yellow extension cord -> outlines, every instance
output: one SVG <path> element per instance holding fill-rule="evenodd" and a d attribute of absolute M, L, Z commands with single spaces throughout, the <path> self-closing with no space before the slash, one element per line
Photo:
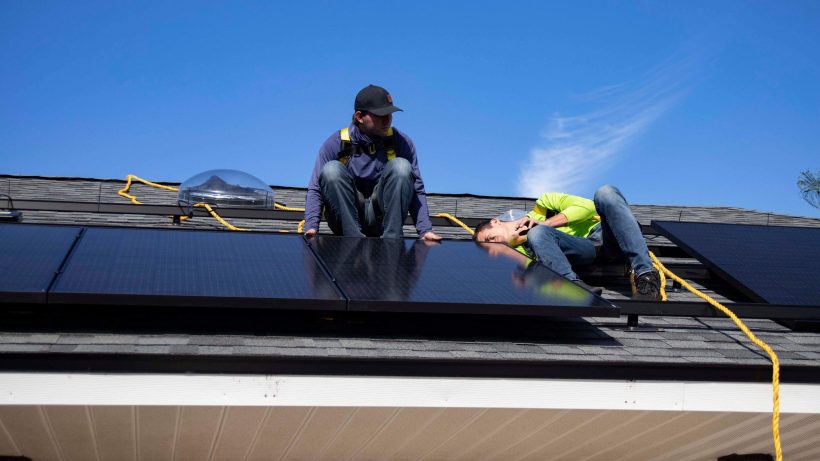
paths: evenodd
<path fill-rule="evenodd" d="M 438 217 L 442 217 L 447 219 L 455 223 L 464 229 L 469 233 L 474 236 L 474 231 L 457 218 L 447 213 L 439 213 L 434 216 Z"/>
<path fill-rule="evenodd" d="M 777 461 L 782 461 L 782 453 L 779 428 L 780 402 L 779 393 L 779 379 L 780 369 L 779 360 L 773 349 L 767 344 L 755 336 L 751 331 L 730 309 L 693 287 L 688 283 L 665 267 L 651 251 L 649 254 L 655 266 L 661 268 L 661 274 L 665 273 L 692 293 L 703 299 L 711 305 L 725 314 L 740 328 L 752 342 L 767 353 L 772 363 L 772 392 L 773 400 L 772 423 L 772 432 Z"/>
<path fill-rule="evenodd" d="M 688 290 L 728 316 L 751 341 L 767 353 L 772 363 L 772 392 L 773 396 L 772 429 L 773 438 L 776 455 L 776 461 L 782 461 L 782 453 L 779 429 L 780 402 L 779 395 L 779 360 L 773 349 L 763 341 L 756 337 L 742 321 L 728 308 L 695 288 L 665 267 L 652 252 L 648 253 L 660 277 L 661 296 L 663 301 L 667 300 L 665 288 L 667 276 L 679 283 Z M 118 191 L 118 195 L 128 198 L 135 204 L 142 204 L 134 196 L 127 193 L 134 179 L 146 185 L 171 191 L 178 191 L 177 188 L 147 181 L 134 175 L 129 174 L 124 188 Z M 230 230 L 239 231 L 246 231 L 247 229 L 239 228 L 230 224 L 222 218 L 207 203 L 196 203 L 194 207 L 203 207 L 218 221 Z M 447 213 L 439 213 L 434 216 L 445 218 L 458 225 L 472 235 L 474 231 L 457 218 Z M 275 208 L 286 211 L 304 211 L 304 209 L 287 207 L 275 202 Z M 297 232 L 302 232 L 305 221 L 301 220 L 298 225 Z"/>

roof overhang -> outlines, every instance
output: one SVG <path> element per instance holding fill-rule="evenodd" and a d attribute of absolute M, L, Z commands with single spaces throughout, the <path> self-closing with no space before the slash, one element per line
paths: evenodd
<path fill-rule="evenodd" d="M 0 373 L 0 454 L 39 458 L 88 459 L 188 458 L 195 459 L 382 459 L 395 456 L 404 459 L 546 459 L 560 453 L 570 459 L 710 459 L 733 453 L 772 453 L 770 383 L 720 383 L 662 381 L 361 377 L 264 375 L 188 375 L 44 373 Z M 817 455 L 820 430 L 820 384 L 785 384 L 781 386 L 781 434 L 786 455 L 808 459 Z"/>
<path fill-rule="evenodd" d="M 64 373 L 0 373 L 4 391 L 0 396 L 0 405 L 207 405 L 244 406 L 323 406 L 392 407 L 524 408 L 614 410 L 771 412 L 771 383 L 614 380 L 448 378 L 263 375 L 104 374 Z M 781 412 L 820 414 L 820 384 L 781 384 Z"/>

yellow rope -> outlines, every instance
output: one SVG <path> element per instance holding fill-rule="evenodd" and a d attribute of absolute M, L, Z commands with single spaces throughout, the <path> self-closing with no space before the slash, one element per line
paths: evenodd
<path fill-rule="evenodd" d="M 274 208 L 285 211 L 292 211 L 301 212 L 305 211 L 304 208 L 288 207 L 282 204 L 274 202 Z M 298 224 L 297 229 L 297 233 L 302 233 L 304 225 L 306 221 L 303 218 Z M 282 232 L 289 232 L 287 231 L 279 231 Z"/>
<path fill-rule="evenodd" d="M 294 211 L 301 212 L 305 211 L 304 208 L 288 207 L 282 204 L 275 202 L 274 203 L 274 208 L 277 209 L 285 211 Z"/>
<path fill-rule="evenodd" d="M 173 187 L 160 184 L 145 180 L 133 174 L 129 174 L 126 178 L 126 185 L 122 189 L 118 191 L 118 195 L 130 199 L 132 203 L 139 205 L 143 204 L 137 200 L 136 197 L 127 193 L 131 186 L 133 180 L 135 180 L 149 186 L 158 188 L 166 190 L 178 192 L 178 188 Z"/>
<path fill-rule="evenodd" d="M 474 231 L 457 218 L 447 213 L 439 213 L 434 216 L 438 217 L 442 217 L 447 219 L 455 223 L 460 226 L 473 236 L 474 232 Z"/>
<path fill-rule="evenodd" d="M 205 208 L 215 219 L 226 227 L 230 230 L 235 231 L 248 231 L 248 229 L 236 227 L 229 223 L 218 215 L 209 204 L 200 202 L 193 205 L 195 207 Z"/>
<path fill-rule="evenodd" d="M 653 264 L 658 271 L 660 280 L 660 290 L 662 301 L 667 301 L 667 296 L 665 288 L 666 284 L 666 277 L 664 272 L 659 265 L 656 265 L 653 260 Z"/>
<path fill-rule="evenodd" d="M 779 395 L 779 360 L 776 354 L 768 344 L 756 337 L 736 315 L 732 311 L 710 297 L 696 289 L 688 283 L 670 271 L 650 252 L 649 254 L 654 264 L 658 267 L 671 278 L 679 283 L 688 290 L 706 301 L 732 319 L 733 322 L 742 330 L 751 341 L 767 353 L 772 363 L 772 388 L 773 400 L 772 423 L 772 431 L 777 461 L 782 461 L 782 453 L 779 429 L 780 400 Z"/>

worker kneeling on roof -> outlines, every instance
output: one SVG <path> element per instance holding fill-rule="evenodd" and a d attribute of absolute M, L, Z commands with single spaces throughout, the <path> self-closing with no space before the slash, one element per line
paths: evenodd
<path fill-rule="evenodd" d="M 305 236 L 311 236 L 317 233 L 322 213 L 334 234 L 347 236 L 402 237 L 404 220 L 409 211 L 421 240 L 438 241 L 442 238 L 432 231 L 424 186 L 419 169 L 414 144 L 407 135 L 392 127 L 392 114 L 400 109 L 393 105 L 392 96 L 383 88 L 369 84 L 356 95 L 352 122 L 348 127 L 334 133 L 321 146 L 308 187 L 305 208 Z"/>
<path fill-rule="evenodd" d="M 613 186 L 603 186 L 597 190 L 593 200 L 562 193 L 545 193 L 540 196 L 533 210 L 525 215 L 522 210 L 518 216 L 514 209 L 498 217 L 479 223 L 475 230 L 474 239 L 479 242 L 491 242 L 504 243 L 591 291 L 601 294 L 602 288 L 591 287 L 580 280 L 572 267 L 589 264 L 599 257 L 605 261 L 612 261 L 625 256 L 630 267 L 633 299 L 659 301 L 661 297 L 659 275 L 652 264 L 645 241 L 638 224 L 621 192 Z"/>

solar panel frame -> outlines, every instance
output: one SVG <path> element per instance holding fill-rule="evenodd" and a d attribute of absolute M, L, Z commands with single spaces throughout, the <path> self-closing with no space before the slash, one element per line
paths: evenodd
<path fill-rule="evenodd" d="M 820 274 L 820 228 L 775 226 L 667 221 L 652 221 L 652 225 L 658 232 L 703 264 L 722 279 L 755 302 L 791 306 L 820 306 L 820 286 L 815 279 L 813 283 L 795 283 L 803 273 Z M 781 248 L 792 259 L 779 265 L 777 252 L 772 253 L 778 241 L 787 245 Z M 767 283 L 755 283 L 760 273 L 757 269 L 763 264 L 776 267 L 766 272 Z M 813 269 L 805 270 L 781 279 L 776 278 L 788 275 L 790 269 L 801 264 L 810 264 L 814 263 Z M 798 242 L 806 239 L 809 233 L 809 241 L 816 237 L 816 244 L 799 246 Z M 720 251 L 739 253 L 740 259 L 729 257 Z M 801 296 L 795 295 L 795 286 L 806 288 Z M 710 241 L 715 235 L 720 235 L 718 242 Z M 745 231 L 745 238 L 737 238 Z M 770 238 L 765 243 L 762 238 Z"/>
<path fill-rule="evenodd" d="M 310 247 L 317 255 L 348 300 L 348 311 L 505 315 L 560 316 L 620 316 L 620 309 L 610 302 L 587 291 L 539 264 L 532 264 L 526 269 L 518 267 L 514 262 L 505 258 L 492 258 L 489 253 L 471 241 L 446 241 L 436 244 L 414 239 L 389 239 L 346 237 L 319 235 L 309 240 Z M 584 301 L 547 303 L 545 284 L 553 284 L 548 286 Z M 513 289 L 515 282 L 527 287 L 519 290 Z M 490 284 L 499 284 L 495 291 L 491 291 Z M 483 292 L 472 292 L 483 287 Z"/>
<path fill-rule="evenodd" d="M 346 309 L 346 300 L 321 267 L 300 235 L 147 228 L 89 227 L 68 260 L 48 295 L 49 302 L 56 304 L 87 304 L 100 305 L 238 308 L 260 308 L 339 311 Z"/>
<path fill-rule="evenodd" d="M 48 289 L 83 229 L 79 227 L 50 225 L 35 225 L 19 223 L 1 223 L 0 228 L 0 303 L 46 303 Z"/>

